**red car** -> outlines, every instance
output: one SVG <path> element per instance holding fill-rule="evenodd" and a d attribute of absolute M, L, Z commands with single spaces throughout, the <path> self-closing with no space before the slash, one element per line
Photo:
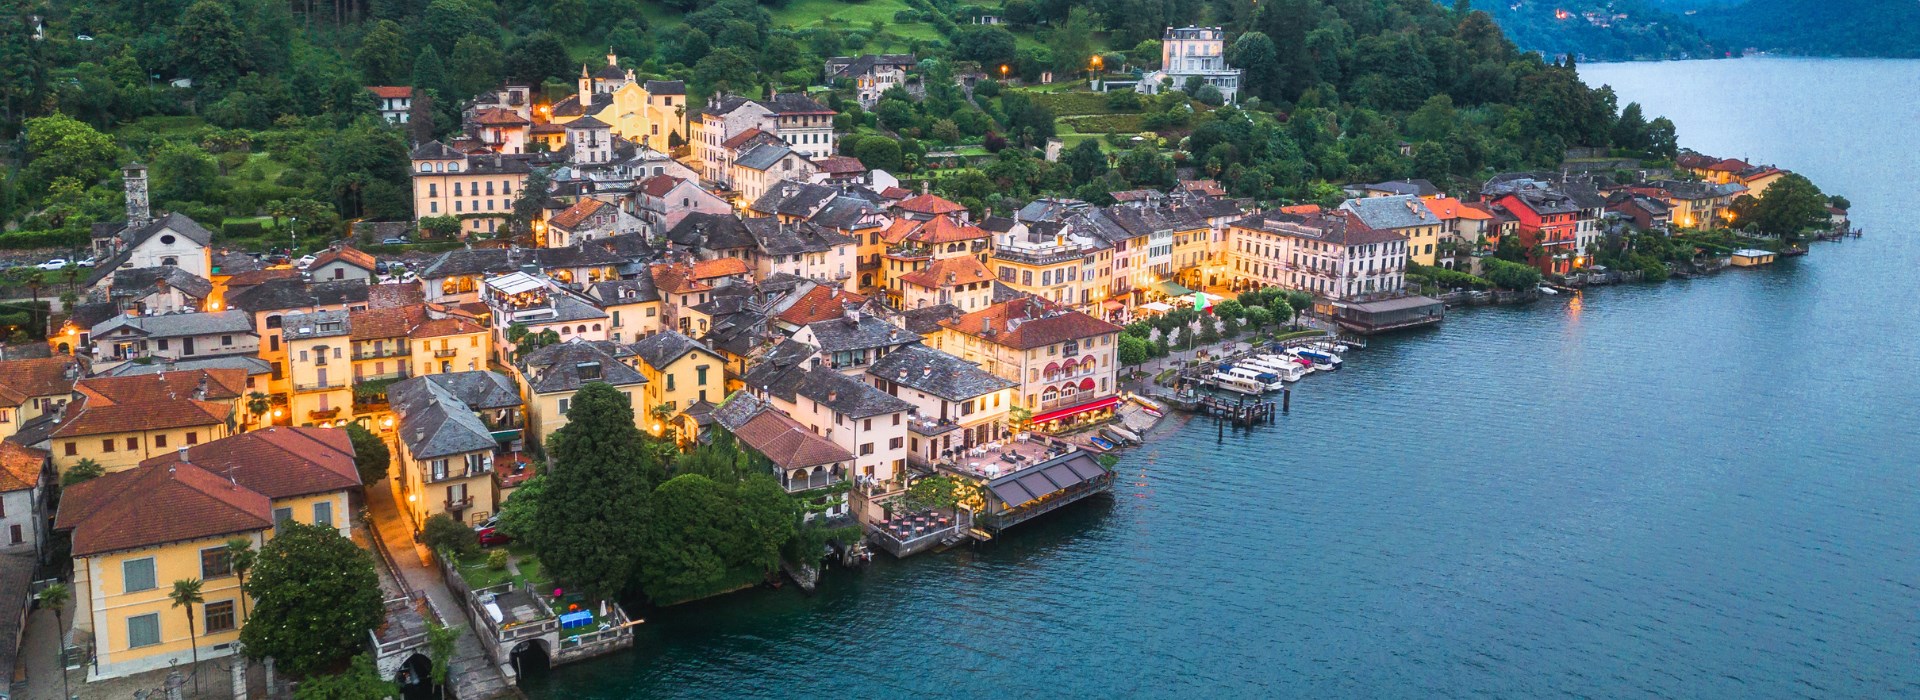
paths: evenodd
<path fill-rule="evenodd" d="M 503 545 L 512 541 L 511 537 L 496 527 L 484 527 L 476 531 L 478 542 L 482 547 L 491 547 Z"/>

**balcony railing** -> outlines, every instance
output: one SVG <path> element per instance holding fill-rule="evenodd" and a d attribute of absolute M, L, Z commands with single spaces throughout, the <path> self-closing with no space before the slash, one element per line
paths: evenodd
<path fill-rule="evenodd" d="M 443 349 L 439 350 L 434 350 L 434 358 L 449 358 L 454 357 L 459 353 L 458 349 Z"/>
<path fill-rule="evenodd" d="M 461 512 L 473 506 L 473 496 L 469 495 L 459 499 L 454 499 L 450 498 L 444 502 L 445 510 L 451 512 Z"/>
<path fill-rule="evenodd" d="M 784 486 L 788 493 L 798 493 L 818 489 L 822 489 L 839 484 L 845 484 L 844 476 L 831 474 L 817 474 L 805 479 L 791 478 L 785 479 Z"/>
<path fill-rule="evenodd" d="M 313 410 L 309 412 L 309 419 L 317 421 L 330 420 L 340 415 L 341 410 L 338 406 L 333 408 L 318 410 Z"/>
<path fill-rule="evenodd" d="M 339 389 L 347 387 L 348 383 L 347 378 L 330 378 L 324 381 L 294 382 L 294 391 L 300 392 Z"/>
<path fill-rule="evenodd" d="M 996 250 L 993 254 L 992 258 L 1033 265 L 1048 265 L 1081 260 L 1086 256 L 1082 251 L 1076 249 L 1053 251 L 1026 251 L 1004 248 Z"/>
<path fill-rule="evenodd" d="M 401 356 L 407 354 L 407 349 L 403 346 L 388 346 L 384 345 L 368 349 L 358 350 L 353 355 L 353 360 L 364 360 L 381 359 Z"/>
<path fill-rule="evenodd" d="M 1043 413 L 1048 411 L 1076 406 L 1105 398 L 1106 394 L 1099 392 L 1080 392 L 1066 398 L 1057 398 L 1049 401 L 1045 400 L 1041 401 L 1038 412 Z"/>

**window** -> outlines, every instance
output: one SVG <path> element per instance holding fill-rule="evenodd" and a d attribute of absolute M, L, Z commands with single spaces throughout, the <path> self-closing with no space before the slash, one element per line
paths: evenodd
<path fill-rule="evenodd" d="M 225 546 L 200 549 L 201 569 L 201 577 L 204 581 L 224 577 L 232 574 L 232 557 Z"/>
<path fill-rule="evenodd" d="M 144 614 L 127 618 L 128 636 L 128 648 L 136 648 L 160 644 L 159 621 L 158 613 Z"/>
<path fill-rule="evenodd" d="M 666 375 L 667 385 L 665 390 L 670 391 L 675 390 L 675 375 L 670 373 Z"/>
<path fill-rule="evenodd" d="M 122 561 L 123 575 L 123 593 L 128 593 L 149 590 L 156 588 L 155 560 L 151 557 L 137 559 Z"/>
<path fill-rule="evenodd" d="M 64 445 L 64 456 L 77 456 L 77 443 L 72 441 L 67 441 Z"/>
<path fill-rule="evenodd" d="M 208 602 L 203 605 L 204 617 L 203 633 L 214 633 L 231 631 L 235 629 L 235 602 L 230 600 Z"/>
<path fill-rule="evenodd" d="M 318 502 L 313 504 L 313 523 L 320 525 L 333 526 L 332 506 L 332 502 Z"/>
<path fill-rule="evenodd" d="M 873 443 L 862 443 L 859 448 L 859 454 L 864 456 L 873 454 L 874 450 Z"/>
<path fill-rule="evenodd" d="M 115 442 L 111 439 L 102 439 L 102 452 L 110 453 L 115 452 Z"/>
<path fill-rule="evenodd" d="M 233 335 L 223 335 L 220 343 L 224 346 L 229 346 L 233 345 Z"/>
<path fill-rule="evenodd" d="M 23 530 L 21 525 L 16 524 L 9 526 L 9 534 L 10 544 L 16 545 L 24 543 L 24 539 Z"/>
<path fill-rule="evenodd" d="M 197 431 L 190 431 L 186 433 L 186 439 L 185 441 L 187 445 L 193 445 L 198 444 Z"/>
<path fill-rule="evenodd" d="M 292 520 L 292 508 L 275 508 L 273 511 L 273 519 L 277 533 L 284 523 Z"/>
<path fill-rule="evenodd" d="M 902 447 L 904 438 L 900 437 L 894 437 L 889 442 L 889 449 L 898 449 Z"/>

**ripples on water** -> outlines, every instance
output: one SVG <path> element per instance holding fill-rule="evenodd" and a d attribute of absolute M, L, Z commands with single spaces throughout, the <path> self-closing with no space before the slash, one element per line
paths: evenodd
<path fill-rule="evenodd" d="M 1206 421 L 1165 426 L 1149 445 L 1126 456 L 1114 496 L 1058 513 L 988 545 L 830 576 L 817 596 L 764 590 L 654 615 L 632 653 L 559 670 L 529 688 L 539 698 L 717 697 L 1402 696 L 1920 697 L 1919 547 L 1920 331 L 1912 300 L 1920 266 L 1910 213 L 1920 62 L 1735 62 L 1584 67 L 1584 72 L 1679 122 L 1683 140 L 1705 150 L 1775 160 L 1853 198 L 1866 240 L 1817 246 L 1813 255 L 1764 271 L 1733 271 L 1711 279 L 1599 290 L 1521 308 L 1466 311 L 1438 330 L 1396 337 L 1355 355 L 1345 371 L 1303 380 L 1278 428 L 1221 434 Z M 1792 85 L 1791 113 L 1771 122 L 1751 118 L 1784 85 Z M 1683 87 L 1705 84 L 1750 101 L 1709 102 Z"/>

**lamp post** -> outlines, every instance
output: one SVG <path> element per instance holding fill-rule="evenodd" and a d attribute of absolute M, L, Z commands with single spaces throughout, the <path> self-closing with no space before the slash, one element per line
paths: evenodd
<path fill-rule="evenodd" d="M 1089 80 L 1090 88 L 1098 90 L 1095 84 L 1095 76 L 1103 67 L 1104 61 L 1100 55 L 1096 54 L 1090 57 L 1089 68 Z"/>
<path fill-rule="evenodd" d="M 1001 64 L 999 68 L 1003 82 L 1005 82 L 1008 76 L 1011 67 L 1007 64 Z"/>

